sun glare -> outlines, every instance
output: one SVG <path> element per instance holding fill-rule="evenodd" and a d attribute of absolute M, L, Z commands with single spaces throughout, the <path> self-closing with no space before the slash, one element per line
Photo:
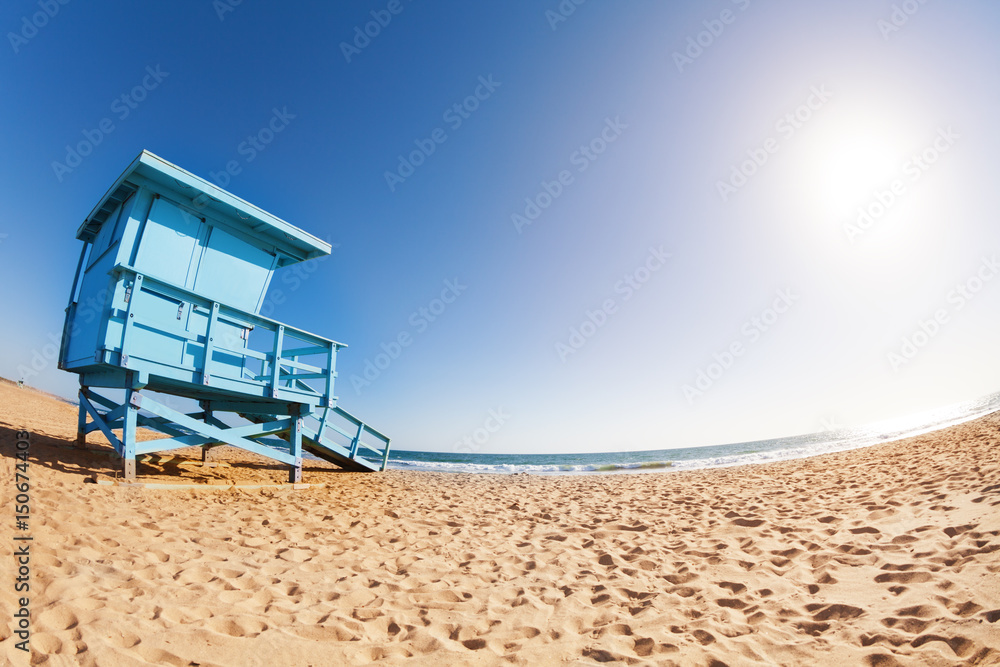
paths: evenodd
<path fill-rule="evenodd" d="M 906 156 L 905 149 L 888 134 L 885 126 L 878 122 L 854 120 L 830 123 L 817 134 L 809 151 L 810 157 L 807 169 L 803 175 L 808 181 L 807 187 L 815 204 L 837 215 L 844 215 L 876 196 L 878 191 L 889 188 L 893 180 L 900 177 L 900 170 Z"/>

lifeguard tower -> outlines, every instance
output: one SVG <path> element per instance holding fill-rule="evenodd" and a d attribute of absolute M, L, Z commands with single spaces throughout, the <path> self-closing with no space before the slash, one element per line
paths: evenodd
<path fill-rule="evenodd" d="M 260 314 L 275 269 L 330 254 L 331 245 L 144 150 L 117 180 L 81 224 L 76 237 L 84 242 L 66 314 L 59 368 L 80 374 L 78 442 L 99 428 L 121 457 L 124 478 L 134 480 L 136 456 L 187 446 L 201 446 L 205 459 L 209 449 L 225 443 L 290 465 L 290 482 L 300 482 L 304 450 L 353 472 L 385 470 L 390 439 L 340 408 L 334 393 L 336 355 L 344 344 L 284 325 Z M 195 400 L 200 410 L 186 413 L 169 406 L 161 394 Z M 136 442 L 137 426 L 155 430 L 166 437 Z"/>

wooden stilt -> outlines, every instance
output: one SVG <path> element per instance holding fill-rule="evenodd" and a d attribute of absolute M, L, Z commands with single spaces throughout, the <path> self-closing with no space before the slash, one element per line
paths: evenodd
<path fill-rule="evenodd" d="M 207 444 L 202 446 L 201 451 L 202 467 L 212 467 L 210 462 L 212 458 L 211 451 L 214 445 L 212 444 Z M 213 419 L 213 412 L 209 402 L 204 401 L 200 403 L 204 411 L 204 421 L 207 423 L 211 423 Z"/>
<path fill-rule="evenodd" d="M 136 477 L 136 437 L 138 410 L 136 406 L 132 404 L 136 391 L 130 387 L 125 391 L 125 403 L 126 409 L 122 417 L 122 444 L 123 478 L 132 482 Z"/>
<path fill-rule="evenodd" d="M 289 434 L 290 452 L 295 459 L 290 468 L 289 483 L 299 483 L 302 479 L 302 418 L 297 414 L 292 416 L 291 425 L 291 429 Z"/>
<path fill-rule="evenodd" d="M 87 410 L 82 399 L 80 402 L 78 413 L 78 427 L 75 445 L 79 448 L 85 448 L 87 431 L 86 429 L 87 423 Z M 83 398 L 83 394 L 81 389 L 80 397 Z"/>

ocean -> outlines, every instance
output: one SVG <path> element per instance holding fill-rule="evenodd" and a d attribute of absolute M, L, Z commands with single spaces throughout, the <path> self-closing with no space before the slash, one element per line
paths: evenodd
<path fill-rule="evenodd" d="M 500 454 L 391 450 L 388 469 L 481 474 L 507 474 L 524 473 L 548 475 L 657 472 L 714 468 L 797 459 L 828 453 L 850 450 L 917 435 L 974 419 L 1000 409 L 1000 392 L 982 398 L 898 419 L 885 421 L 863 427 L 845 428 L 809 434 L 759 441 L 672 449 L 576 454 Z"/>

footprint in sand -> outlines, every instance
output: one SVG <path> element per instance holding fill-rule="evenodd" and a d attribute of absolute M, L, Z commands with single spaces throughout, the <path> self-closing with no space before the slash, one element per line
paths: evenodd
<path fill-rule="evenodd" d="M 930 624 L 930 622 L 911 617 L 907 618 L 888 617 L 881 620 L 880 623 L 886 627 L 899 630 L 911 634 L 919 634 L 925 630 Z"/>
<path fill-rule="evenodd" d="M 183 659 L 176 655 L 166 651 L 140 645 L 135 651 L 147 664 L 164 664 L 179 667 L 188 667 L 192 662 Z"/>
<path fill-rule="evenodd" d="M 217 593 L 219 601 L 227 605 L 232 605 L 239 604 L 247 600 L 251 599 L 252 595 L 249 591 L 235 590 L 224 590 Z"/>
<path fill-rule="evenodd" d="M 340 622 L 328 620 L 327 624 L 314 626 L 293 626 L 287 630 L 295 636 L 308 640 L 323 642 L 343 642 L 354 641 L 358 636 L 350 629 Z"/>
<path fill-rule="evenodd" d="M 956 656 L 960 658 L 967 656 L 974 648 L 974 643 L 963 637 L 944 637 L 939 635 L 929 634 L 919 636 L 911 642 L 911 646 L 917 648 L 931 642 L 942 642 L 949 646 Z"/>
<path fill-rule="evenodd" d="M 889 571 L 902 572 L 912 570 L 916 565 L 912 563 L 901 564 L 885 563 L 880 569 L 885 571 Z"/>
<path fill-rule="evenodd" d="M 813 615 L 813 620 L 820 622 L 831 620 L 848 620 L 859 617 L 865 613 L 864 609 L 845 604 L 835 603 L 833 604 L 811 604 L 806 606 L 806 610 Z"/>
<path fill-rule="evenodd" d="M 221 618 L 217 617 L 211 619 L 206 623 L 206 627 L 215 632 L 237 638 L 252 638 L 256 637 L 269 628 L 267 624 L 253 618 L 231 618 L 233 617 Z"/>
<path fill-rule="evenodd" d="M 63 647 L 62 641 L 53 634 L 42 632 L 36 632 L 31 637 L 31 649 L 38 654 L 52 656 L 61 652 Z"/>
<path fill-rule="evenodd" d="M 686 598 L 691 597 L 698 593 L 698 589 L 686 586 L 677 586 L 667 590 L 668 594 L 669 593 L 675 594 L 681 597 Z"/>
<path fill-rule="evenodd" d="M 968 524 L 960 526 L 948 527 L 943 529 L 943 532 L 949 537 L 953 538 L 958 535 L 964 533 L 977 527 L 977 524 Z"/>
<path fill-rule="evenodd" d="M 127 630 L 120 631 L 113 631 L 111 635 L 108 638 L 109 643 L 119 648 L 128 649 L 133 647 L 142 642 L 139 636 Z"/>
<path fill-rule="evenodd" d="M 714 635 L 704 630 L 698 629 L 691 632 L 692 636 L 702 645 L 706 646 L 716 641 Z"/>
<path fill-rule="evenodd" d="M 732 523 L 738 526 L 744 527 L 755 528 L 760 526 L 764 524 L 765 520 L 757 519 L 737 518 L 732 521 Z"/>
<path fill-rule="evenodd" d="M 932 574 L 925 572 L 886 572 L 876 576 L 873 580 L 877 583 L 884 583 L 888 582 L 895 583 L 922 583 L 932 580 Z"/>
<path fill-rule="evenodd" d="M 721 599 L 717 599 L 716 604 L 722 607 L 740 610 L 746 608 L 748 604 L 736 598 L 725 598 Z"/>
<path fill-rule="evenodd" d="M 830 623 L 820 622 L 801 621 L 795 624 L 795 627 L 812 636 L 818 636 L 827 631 L 830 627 Z"/>
<path fill-rule="evenodd" d="M 714 583 L 721 588 L 725 588 L 733 593 L 733 595 L 738 595 L 748 588 L 742 584 L 732 581 L 718 581 Z"/>
<path fill-rule="evenodd" d="M 679 573 L 675 575 L 665 575 L 663 578 L 671 584 L 680 585 L 688 583 L 700 577 L 698 574 L 690 572 L 686 573 Z"/>
<path fill-rule="evenodd" d="M 801 549 L 795 548 L 791 548 L 784 550 L 772 550 L 770 553 L 781 557 L 786 559 L 790 559 L 803 552 Z"/>
<path fill-rule="evenodd" d="M 58 631 L 71 629 L 77 626 L 79 621 L 76 615 L 69 609 L 65 606 L 59 605 L 43 610 L 38 617 L 38 628 L 45 630 Z"/>
<path fill-rule="evenodd" d="M 171 607 L 162 611 L 160 615 L 163 619 L 171 623 L 180 625 L 190 623 L 196 620 L 202 620 L 210 618 L 214 615 L 209 608 L 202 607 Z"/>
<path fill-rule="evenodd" d="M 905 616 L 921 618 L 926 618 L 938 615 L 940 611 L 934 607 L 927 605 L 916 605 L 897 610 L 896 614 L 899 616 Z"/>
<path fill-rule="evenodd" d="M 210 569 L 203 566 L 194 566 L 175 574 L 174 579 L 180 583 L 207 583 L 217 578 Z"/>
<path fill-rule="evenodd" d="M 283 560 L 291 562 L 302 563 L 312 558 L 317 554 L 311 550 L 291 548 L 279 549 L 276 553 L 277 557 Z"/>
<path fill-rule="evenodd" d="M 634 639 L 633 649 L 638 657 L 647 657 L 653 654 L 655 646 L 655 642 L 652 638 L 644 637 Z"/>

